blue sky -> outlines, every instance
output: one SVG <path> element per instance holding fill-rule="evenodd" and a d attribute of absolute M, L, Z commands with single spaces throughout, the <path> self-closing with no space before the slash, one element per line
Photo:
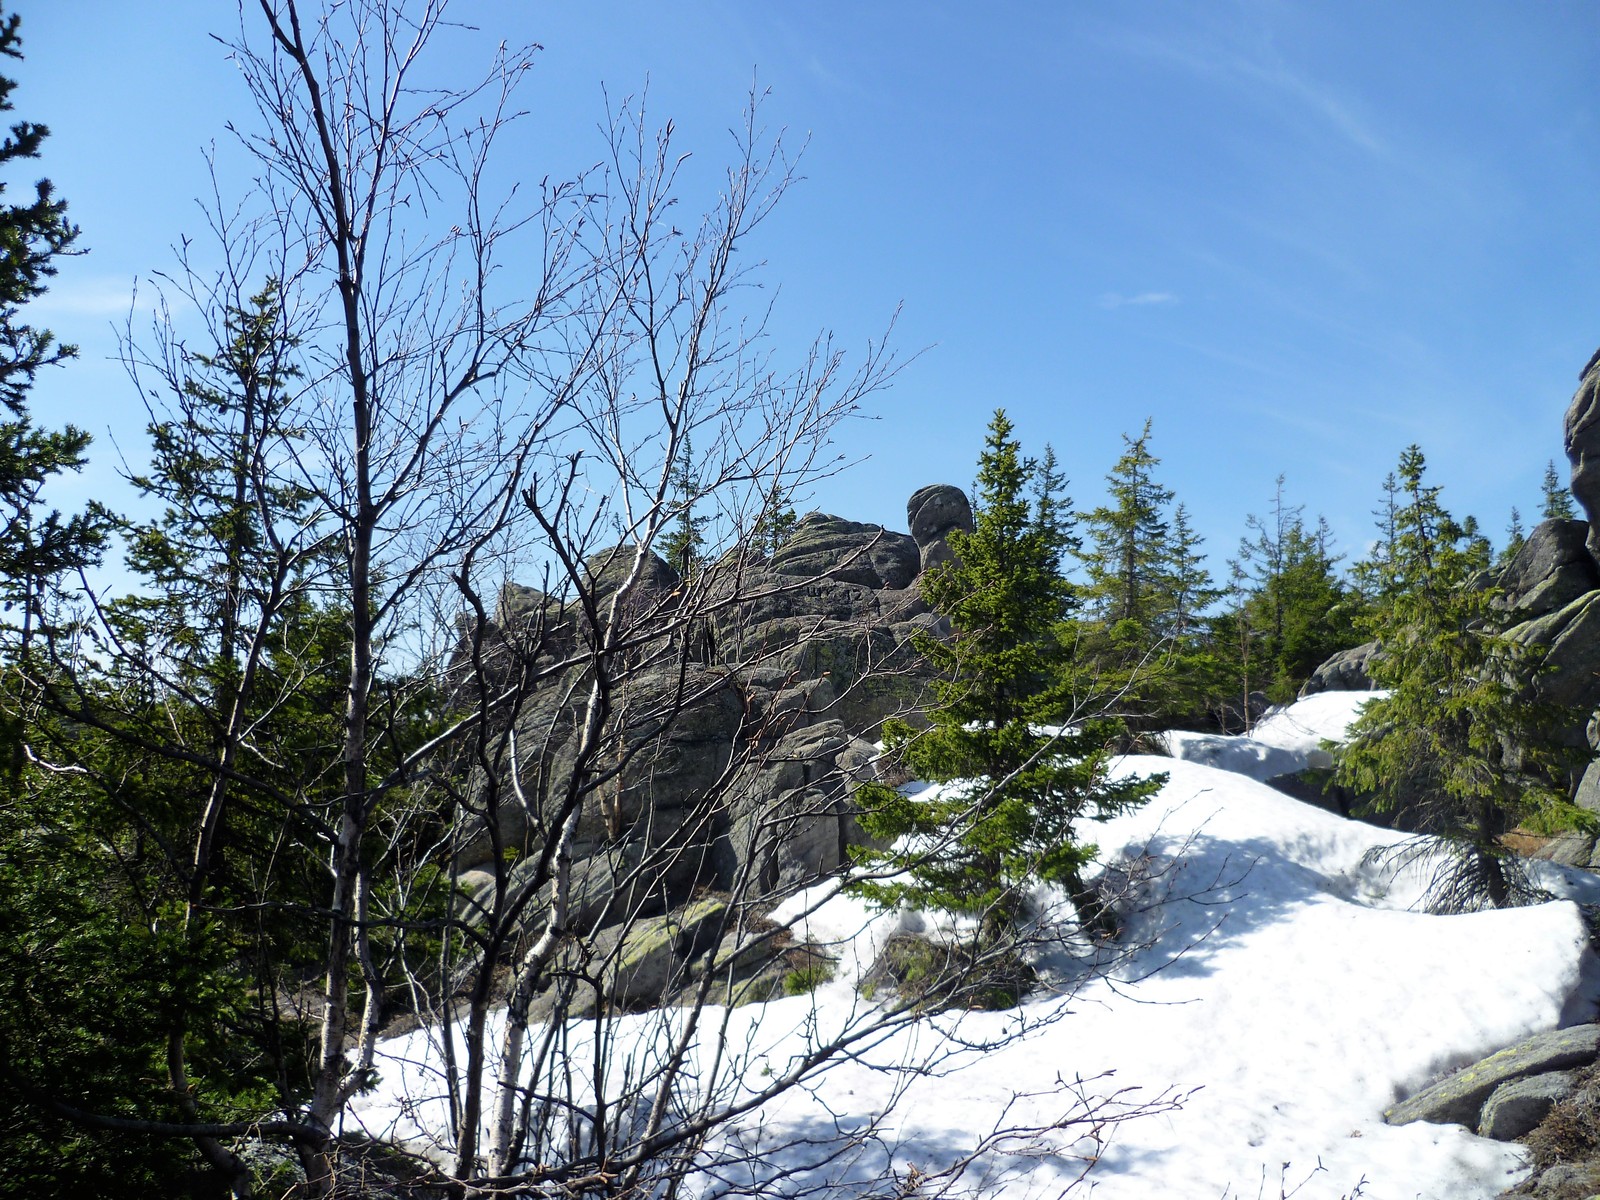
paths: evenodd
<path fill-rule="evenodd" d="M 757 247 L 780 290 L 776 336 L 794 354 L 822 327 L 855 346 L 880 335 L 899 304 L 898 346 L 920 355 L 845 438 L 845 452 L 871 461 L 821 488 L 816 507 L 904 529 L 904 499 L 926 482 L 968 483 L 991 410 L 1004 405 L 1030 449 L 1054 443 L 1080 508 L 1095 505 L 1124 434 L 1151 417 L 1164 480 L 1189 507 L 1218 569 L 1284 472 L 1290 499 L 1328 517 L 1344 550 L 1362 550 L 1382 478 L 1409 442 L 1421 443 L 1448 505 L 1500 537 L 1512 504 L 1533 515 L 1546 460 L 1562 460 L 1561 417 L 1600 328 L 1600 6 L 1586 3 L 994 3 L 894 2 L 457 3 L 451 11 L 482 28 L 475 45 L 534 39 L 545 47 L 524 98 L 533 113 L 512 158 L 531 177 L 568 174 L 597 159 L 603 98 L 649 86 L 652 106 L 707 168 L 719 160 L 754 73 L 773 93 L 765 117 L 806 147 L 803 174 Z M 135 464 L 142 453 L 142 411 L 115 358 L 114 334 L 134 281 L 171 267 L 173 243 L 204 231 L 196 198 L 209 190 L 203 149 L 252 112 L 215 33 L 238 30 L 228 0 L 24 0 L 17 114 L 51 126 L 41 167 L 68 200 L 89 253 L 67 265 L 35 317 L 82 347 L 82 360 L 39 385 L 34 406 L 43 423 L 78 422 L 98 435 L 93 468 L 70 492 L 117 497 L 118 450 Z M 224 168 L 223 190 L 242 196 L 247 182 Z"/>

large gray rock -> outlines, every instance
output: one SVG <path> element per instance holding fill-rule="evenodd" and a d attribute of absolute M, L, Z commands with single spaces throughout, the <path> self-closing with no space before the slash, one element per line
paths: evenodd
<path fill-rule="evenodd" d="M 919 489 L 909 499 L 907 509 L 910 532 L 920 552 L 920 567 L 925 571 L 951 558 L 952 554 L 947 540 L 952 531 L 971 533 L 975 527 L 970 501 L 961 489 L 949 484 L 934 484 Z"/>
<path fill-rule="evenodd" d="M 706 567 L 687 585 L 665 561 L 626 545 L 590 555 L 583 567 L 603 610 L 631 574 L 634 581 L 617 612 L 633 649 L 617 664 L 628 680 L 611 688 L 612 707 L 573 845 L 574 918 L 601 923 L 670 911 L 706 885 L 723 889 L 752 874 L 764 888 L 814 879 L 839 867 L 849 843 L 862 837 L 850 798 L 854 787 L 877 770 L 868 741 L 889 715 L 918 720 L 935 673 L 913 642 L 951 636 L 948 622 L 930 611 L 917 583 L 924 548 L 910 536 L 813 512 L 800 521 L 771 559 L 739 553 Z M 453 862 L 462 873 L 513 861 L 511 897 L 535 924 L 549 907 L 548 886 L 534 896 L 536 862 L 576 768 L 584 701 L 590 690 L 584 652 L 605 627 L 557 596 L 508 584 L 488 628 L 502 654 L 490 683 L 515 685 L 533 665 L 537 687 L 491 717 L 516 735 L 517 764 L 507 761 L 508 741 L 473 779 L 463 809 L 483 814 Z M 923 541 L 971 525 L 971 510 L 961 490 L 942 486 L 920 491 L 912 504 Z M 469 910 L 480 915 L 508 899 L 478 873 Z M 687 594 L 706 609 L 684 628 L 679 607 Z M 464 687 L 473 686 L 473 658 L 458 650 Z M 473 627 L 467 623 L 460 644 L 470 648 Z"/>
<path fill-rule="evenodd" d="M 1540 1034 L 1500 1051 L 1433 1084 L 1387 1110 L 1384 1115 L 1388 1125 L 1400 1125 L 1418 1121 L 1463 1124 L 1476 1129 L 1483 1102 L 1503 1083 L 1518 1078 L 1588 1065 L 1600 1054 L 1600 1025 L 1589 1024 Z"/>
<path fill-rule="evenodd" d="M 1532 693 L 1540 701 L 1565 708 L 1570 715 L 1564 727 L 1549 730 L 1557 742 L 1586 754 L 1593 749 L 1595 740 L 1587 714 L 1600 707 L 1600 589 L 1578 597 L 1563 607 L 1512 627 L 1505 635 L 1515 641 L 1544 650 L 1543 666 L 1530 685 Z"/>
<path fill-rule="evenodd" d="M 632 919 L 628 923 L 600 931 L 591 938 L 565 942 L 548 977 L 551 985 L 529 1010 L 533 1020 L 548 1020 L 559 1010 L 563 1019 L 590 1017 L 600 1004 L 625 1010 L 657 1006 L 691 978 L 696 963 L 725 936 L 732 920 L 726 898 L 708 894 L 660 915 Z"/>
<path fill-rule="evenodd" d="M 825 578 L 819 579 L 754 572 L 741 581 L 738 602 L 720 606 L 711 619 L 722 658 L 731 664 L 746 664 L 758 659 L 764 652 L 791 644 L 796 631 L 824 622 L 838 622 L 865 627 L 881 619 L 884 593 L 867 586 Z"/>
<path fill-rule="evenodd" d="M 572 930 L 588 931 L 663 913 L 689 894 L 683 880 L 674 882 L 661 873 L 641 869 L 650 850 L 644 838 L 636 838 L 629 841 L 588 850 L 571 865 L 565 925 Z M 553 890 L 548 881 L 530 898 L 541 866 L 535 855 L 517 861 L 506 873 L 505 911 L 523 905 L 518 927 L 525 931 L 539 929 L 549 914 Z M 496 913 L 496 885 L 492 876 L 462 907 L 462 915 L 476 925 Z M 473 871 L 462 876 L 480 878 L 488 873 Z"/>
<path fill-rule="evenodd" d="M 924 702 L 932 676 L 931 668 L 912 646 L 912 639 L 924 623 L 917 621 L 901 625 L 860 627 L 837 623 L 825 624 L 810 630 L 773 658 L 773 664 L 795 679 L 829 679 L 836 699 L 826 714 L 843 722 L 851 732 L 875 736 L 884 718 L 912 713 Z"/>
<path fill-rule="evenodd" d="M 1600 758 L 1591 762 L 1586 769 L 1580 781 L 1573 798 L 1576 805 L 1596 814 L 1600 814 Z"/>
<path fill-rule="evenodd" d="M 585 798 L 574 852 L 578 856 L 641 835 L 654 847 L 684 844 L 679 834 L 704 841 L 715 836 L 698 810 L 736 754 L 746 716 L 745 697 L 729 673 L 700 665 L 668 662 L 639 674 L 616 692 L 601 755 L 591 766 L 591 775 L 614 774 Z M 577 765 L 579 714 L 587 691 L 559 679 L 535 695 L 513 722 L 518 747 L 517 788 L 510 785 L 510 763 L 502 763 L 492 776 L 476 775 L 470 794 L 471 807 L 487 815 L 478 836 L 457 851 L 456 868 L 465 870 L 490 861 L 497 852 L 521 855 L 537 850 L 565 797 Z M 683 856 L 674 871 L 687 871 L 694 856 Z"/>
<path fill-rule="evenodd" d="M 1537 679 L 1538 691 L 1545 700 L 1562 705 L 1577 706 L 1591 712 L 1600 700 L 1600 590 L 1579 597 L 1560 609 L 1522 623 L 1507 631 L 1507 636 L 1521 643 L 1546 649 L 1545 669 Z"/>
<path fill-rule="evenodd" d="M 1594 863 L 1596 844 L 1596 835 L 1570 830 L 1555 837 L 1532 853 L 1529 857 L 1553 862 L 1563 865 L 1581 868 L 1588 868 Z"/>
<path fill-rule="evenodd" d="M 1502 592 L 1499 605 L 1519 611 L 1525 618 L 1534 618 L 1561 609 L 1588 592 L 1600 587 L 1600 571 L 1584 543 L 1589 531 L 1587 522 L 1575 520 L 1548 520 L 1537 526 L 1527 538 L 1514 558 L 1501 573 L 1498 581 Z"/>
<path fill-rule="evenodd" d="M 1301 698 L 1327 691 L 1370 691 L 1374 686 L 1369 673 L 1370 663 L 1380 651 L 1379 642 L 1371 641 L 1360 646 L 1336 653 L 1318 667 L 1299 692 Z"/>
<path fill-rule="evenodd" d="M 602 962 L 601 978 L 608 1000 L 625 1006 L 658 1003 L 664 995 L 678 985 L 687 972 L 690 961 L 722 939 L 727 921 L 727 902 L 722 898 L 709 894 L 661 916 L 641 920 L 596 939 L 595 949 Z"/>
<path fill-rule="evenodd" d="M 656 553 L 625 543 L 596 552 L 585 560 L 584 569 L 589 588 L 602 608 L 610 601 L 617 591 L 629 578 L 633 577 L 633 588 L 629 598 L 635 603 L 650 600 L 657 601 L 674 593 L 681 582 L 678 572 Z"/>
<path fill-rule="evenodd" d="M 1508 1142 L 1522 1137 L 1542 1122 L 1555 1103 L 1570 1096 L 1574 1090 L 1574 1073 L 1562 1071 L 1521 1078 L 1503 1083 L 1494 1090 L 1482 1107 L 1478 1129 L 1480 1136 Z"/>
<path fill-rule="evenodd" d="M 853 522 L 822 513 L 809 513 L 800 520 L 767 564 L 771 573 L 788 576 L 825 577 L 874 589 L 906 589 L 919 571 L 919 554 L 915 542 L 907 535 L 887 531 L 880 526 Z"/>
<path fill-rule="evenodd" d="M 1571 468 L 1571 489 L 1589 520 L 1587 545 L 1591 555 L 1600 561 L 1600 477 L 1600 350 L 1589 360 L 1580 377 L 1580 385 L 1567 410 L 1564 423 L 1564 446 Z"/>
<path fill-rule="evenodd" d="M 1586 1200 L 1600 1192 L 1600 1165 L 1590 1161 L 1574 1163 L 1556 1163 L 1545 1169 L 1538 1177 L 1531 1194 L 1540 1197 L 1550 1197 L 1554 1200 L 1573 1200 L 1579 1198 Z M 1503 1193 L 1503 1195 L 1526 1194 L 1520 1187 L 1515 1193 Z"/>

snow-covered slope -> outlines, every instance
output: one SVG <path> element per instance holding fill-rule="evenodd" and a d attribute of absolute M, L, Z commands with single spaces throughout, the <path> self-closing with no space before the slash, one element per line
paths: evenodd
<path fill-rule="evenodd" d="M 1014 1012 L 953 1014 L 875 1045 L 831 1071 L 814 1093 L 794 1091 L 744 1121 L 742 1136 L 775 1148 L 803 1134 L 811 1144 L 764 1156 L 760 1173 L 799 1169 L 781 1184 L 789 1195 L 826 1183 L 841 1197 L 888 1165 L 931 1172 L 947 1167 L 998 1122 L 1025 1128 L 1057 1121 L 1068 1104 L 1059 1083 L 1076 1079 L 1104 1113 L 1178 1096 L 1180 1107 L 1117 1124 L 1087 1179 L 1100 1200 L 1280 1196 L 1332 1200 L 1358 1193 L 1366 1200 L 1470 1200 L 1494 1196 L 1524 1173 L 1519 1147 L 1479 1139 L 1459 1126 L 1385 1126 L 1382 1110 L 1439 1074 L 1532 1033 L 1592 1017 L 1597 993 L 1584 926 L 1571 902 L 1443 918 L 1418 912 L 1421 879 L 1365 863 L 1367 849 L 1401 837 L 1294 801 L 1244 775 L 1168 758 L 1132 758 L 1120 770 L 1169 776 L 1148 807 L 1092 829 L 1110 869 L 1140 879 L 1128 935 L 1143 946 L 1109 975 L 1077 985 L 1057 962 L 1058 995 L 1040 994 Z M 845 1027 L 865 1010 L 854 979 L 881 940 L 915 916 L 873 913 L 854 899 L 834 895 L 800 923 L 809 938 L 834 947 L 840 975 L 812 995 L 733 1010 L 722 1043 L 745 1057 L 753 1087 L 789 1062 L 819 1033 Z M 1005 1197 L 1056 1196 L 1083 1172 L 1081 1126 L 1000 1149 L 977 1162 L 966 1184 L 991 1184 Z M 381 1089 L 362 1103 L 368 1125 L 427 1126 L 429 1109 L 407 1104 L 402 1092 L 428 1077 L 426 1045 L 418 1035 L 392 1046 Z M 1338 723 L 1322 703 L 1263 725 L 1293 753 Z M 1596 877 L 1536 863 L 1542 882 L 1560 895 L 1600 901 Z M 645 1046 L 671 1014 L 637 1014 L 614 1022 L 616 1036 Z M 948 1053 L 940 1071 L 909 1077 L 884 1069 Z M 705 1179 L 704 1194 L 729 1194 L 741 1181 Z M 876 1120 L 872 1139 L 856 1137 Z"/>

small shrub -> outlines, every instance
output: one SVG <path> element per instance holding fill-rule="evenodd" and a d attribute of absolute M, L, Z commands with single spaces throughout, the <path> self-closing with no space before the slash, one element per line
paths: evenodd
<path fill-rule="evenodd" d="M 897 934 L 889 939 L 861 983 L 860 991 L 869 1000 L 885 989 L 894 993 L 903 1006 L 930 1011 L 954 1008 L 1001 1010 L 1016 1007 L 1036 981 L 1036 974 L 1013 949 L 1001 947 L 976 950 L 970 944 L 939 942 L 915 934 Z"/>
<path fill-rule="evenodd" d="M 1574 1093 L 1553 1106 L 1542 1123 L 1526 1136 L 1525 1141 L 1537 1166 L 1542 1168 L 1558 1162 L 1570 1162 L 1590 1158 L 1600 1147 L 1600 1067 L 1592 1067 L 1578 1075 Z"/>
<path fill-rule="evenodd" d="M 786 996 L 796 996 L 808 994 L 815 991 L 819 986 L 832 980 L 835 973 L 830 963 L 820 961 L 790 970 L 783 978 L 783 991 Z"/>

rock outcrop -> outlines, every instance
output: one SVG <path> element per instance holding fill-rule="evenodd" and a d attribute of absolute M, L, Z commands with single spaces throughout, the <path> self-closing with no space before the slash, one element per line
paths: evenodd
<path fill-rule="evenodd" d="M 1587 545 L 1592 557 L 1600 562 L 1600 349 L 1589 360 L 1580 376 L 1580 384 L 1566 412 L 1564 426 L 1564 446 L 1571 468 L 1571 489 L 1588 519 Z"/>
<path fill-rule="evenodd" d="M 918 547 L 911 537 L 875 526 L 846 521 L 839 517 L 813 512 L 801 518 L 766 566 L 769 572 L 784 576 L 833 580 L 874 589 L 900 590 L 909 587 L 921 568 Z"/>
<path fill-rule="evenodd" d="M 1575 1089 L 1575 1073 L 1570 1071 L 1556 1071 L 1508 1081 L 1500 1085 L 1491 1093 L 1480 1112 L 1478 1131 L 1481 1136 L 1503 1141 L 1521 1138 L 1541 1123 L 1556 1103 L 1572 1095 Z"/>
<path fill-rule="evenodd" d="M 971 508 L 959 490 L 941 485 L 914 495 L 909 516 L 917 537 L 818 513 L 804 516 L 770 558 L 738 550 L 687 582 L 658 556 L 623 546 L 588 558 L 584 571 L 603 616 L 625 579 L 633 578 L 615 618 L 639 647 L 633 659 L 619 661 L 599 750 L 583 765 L 588 786 L 572 846 L 569 925 L 602 928 L 626 919 L 644 957 L 600 990 L 613 1004 L 632 1004 L 640 987 L 658 996 L 683 981 L 688 953 L 661 949 L 681 942 L 698 954 L 709 932 L 667 937 L 693 915 L 686 906 L 711 893 L 743 900 L 815 881 L 844 864 L 850 844 L 863 840 L 851 797 L 858 784 L 878 776 L 877 728 L 892 714 L 916 719 L 934 675 L 912 639 L 949 633 L 921 598 L 917 578 L 952 529 L 971 528 Z M 495 862 L 511 862 L 507 893 L 533 920 L 548 909 L 551 893 L 539 860 L 578 764 L 589 685 L 586 651 L 602 633 L 585 612 L 533 588 L 508 585 L 491 622 L 464 627 L 456 665 L 462 688 L 506 684 L 530 668 L 541 678 L 507 719 L 498 760 L 476 771 L 465 807 L 484 816 L 454 856 L 458 876 L 471 888 L 468 918 L 485 921 L 496 905 Z M 611 957 L 632 961 L 631 944 Z"/>
<path fill-rule="evenodd" d="M 1587 521 L 1557 519 L 1544 521 L 1533 530 L 1512 560 L 1500 573 L 1498 583 L 1503 592 L 1500 603 L 1529 619 L 1541 617 L 1564 608 L 1578 598 L 1600 587 L 1600 572 L 1586 545 L 1589 529 Z"/>
<path fill-rule="evenodd" d="M 1301 699 L 1326 691 L 1367 691 L 1374 686 L 1369 673 L 1369 663 L 1379 651 L 1379 645 L 1375 640 L 1351 649 L 1334 654 L 1317 668 L 1301 689 L 1299 695 Z"/>

